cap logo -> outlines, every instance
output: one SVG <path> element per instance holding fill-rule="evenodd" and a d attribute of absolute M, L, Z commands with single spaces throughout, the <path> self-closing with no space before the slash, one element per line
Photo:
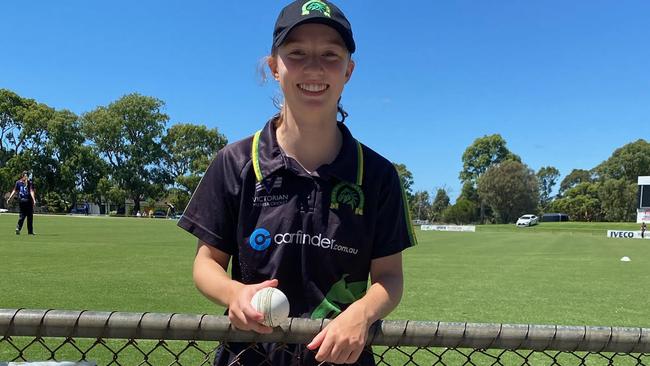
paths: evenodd
<path fill-rule="evenodd" d="M 316 11 L 321 12 L 325 17 L 331 17 L 330 7 L 322 1 L 318 0 L 310 0 L 305 3 L 302 8 L 302 15 L 304 16 L 309 15 L 312 11 Z"/>

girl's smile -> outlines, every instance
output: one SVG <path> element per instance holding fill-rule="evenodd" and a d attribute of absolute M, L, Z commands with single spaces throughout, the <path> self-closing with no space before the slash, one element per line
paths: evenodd
<path fill-rule="evenodd" d="M 298 85 L 299 88 L 307 93 L 311 93 L 316 95 L 319 94 L 325 90 L 329 87 L 327 84 L 311 84 L 303 83 Z"/>
<path fill-rule="evenodd" d="M 304 108 L 310 108 L 300 113 L 313 112 L 313 108 L 317 108 L 329 115 L 328 111 L 336 112 L 337 105 L 344 88 L 351 75 L 354 68 L 354 64 L 343 40 L 338 32 L 332 27 L 316 23 L 307 23 L 296 27 L 290 32 L 285 41 L 269 61 L 269 65 L 282 89 L 286 104 L 297 111 Z"/>

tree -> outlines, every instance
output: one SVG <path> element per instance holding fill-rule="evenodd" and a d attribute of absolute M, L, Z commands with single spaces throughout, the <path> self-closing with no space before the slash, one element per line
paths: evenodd
<path fill-rule="evenodd" d="M 82 122 L 82 129 L 100 155 L 107 160 L 110 165 L 112 177 L 134 202 L 134 211 L 140 211 L 140 201 L 147 197 L 155 185 L 170 182 L 169 178 L 160 168 L 163 156 L 163 152 L 160 144 L 165 125 L 168 119 L 167 115 L 161 112 L 165 102 L 158 99 L 137 94 L 129 94 L 110 104 L 106 107 L 101 106 L 83 115 Z"/>
<path fill-rule="evenodd" d="M 66 110 L 53 112 L 52 118 L 47 122 L 45 143 L 41 145 L 41 150 L 38 154 L 38 158 L 33 167 L 36 172 L 35 176 L 41 177 L 42 181 L 39 185 L 39 189 L 47 191 L 57 191 L 56 200 L 62 200 L 70 202 L 74 195 L 72 191 L 75 186 L 75 169 L 73 160 L 79 148 L 85 140 L 80 131 L 78 117 L 72 112 Z"/>
<path fill-rule="evenodd" d="M 473 222 L 477 222 L 481 217 L 481 206 L 479 196 L 476 188 L 473 182 L 468 181 L 462 184 L 461 192 L 457 200 L 464 199 L 474 204 L 475 209 L 474 213 L 469 221 Z M 487 210 L 483 206 L 483 214 L 485 215 Z M 480 221 L 483 222 L 482 218 Z"/>
<path fill-rule="evenodd" d="M 70 162 L 71 169 L 73 169 L 75 181 L 74 186 L 75 190 L 87 197 L 91 197 L 94 202 L 100 204 L 102 201 L 102 195 L 99 194 L 98 187 L 100 181 L 109 174 L 109 165 L 97 155 L 90 146 L 84 145 L 78 148 L 73 158 Z M 74 202 L 77 202 L 76 197 Z"/>
<path fill-rule="evenodd" d="M 0 89 L 0 185 L 3 187 L 9 187 L 14 183 L 21 169 L 20 166 L 13 168 L 16 164 L 10 164 L 10 160 L 18 154 L 18 149 L 16 146 L 16 137 L 22 128 L 22 115 L 24 114 L 25 102 L 21 97 L 7 89 Z M 0 203 L 0 207 L 4 207 L 5 204 L 4 199 Z"/>
<path fill-rule="evenodd" d="M 37 190 L 38 200 L 50 206 L 48 201 L 58 201 L 53 207 L 66 207 L 77 192 L 74 179 L 79 171 L 79 165 L 82 161 L 77 154 L 83 149 L 84 139 L 79 130 L 78 119 L 74 113 L 65 110 L 59 111 L 32 99 L 23 98 L 12 92 L 5 89 L 0 89 L 0 179 L 3 186 L 15 177 L 19 171 L 28 169 L 32 172 Z M 89 191 L 95 187 L 88 187 Z"/>
<path fill-rule="evenodd" d="M 605 221 L 612 221 L 616 222 L 629 221 L 633 221 L 636 219 L 637 183 L 630 183 L 625 179 L 620 179 L 608 179 L 601 183 L 598 188 L 598 197 L 601 203 L 602 216 Z"/>
<path fill-rule="evenodd" d="M 637 140 L 637 141 L 627 144 L 622 147 L 615 150 L 611 157 L 597 166 L 594 170 L 601 179 L 624 179 L 630 183 L 637 182 L 637 177 L 650 175 L 650 143 L 642 139 Z"/>
<path fill-rule="evenodd" d="M 559 177 L 560 173 L 558 169 L 554 167 L 550 166 L 540 168 L 536 175 L 538 180 L 539 186 L 539 198 L 540 208 L 544 211 L 547 207 L 551 200 L 551 192 Z"/>
<path fill-rule="evenodd" d="M 573 221 L 599 221 L 601 217 L 601 203 L 598 195 L 599 183 L 589 182 L 582 182 L 567 190 L 562 198 L 556 199 L 551 205 L 551 210 L 568 214 Z"/>
<path fill-rule="evenodd" d="M 16 140 L 14 136 L 18 134 L 22 125 L 22 118 L 25 102 L 21 97 L 7 89 L 0 89 L 0 167 L 4 167 L 9 158 L 17 153 L 14 145 Z"/>
<path fill-rule="evenodd" d="M 30 99 L 23 98 L 6 89 L 0 89 L 0 179 L 4 180 L 0 182 L 4 187 L 17 177 L 19 172 L 29 168 L 35 171 L 35 183 L 37 187 L 42 187 L 42 182 L 38 169 L 39 160 L 44 154 L 45 138 L 47 130 L 47 124 L 54 114 L 54 109 Z M 39 188 L 36 195 L 40 196 L 46 192 Z"/>
<path fill-rule="evenodd" d="M 592 174 L 588 171 L 583 169 L 573 169 L 570 174 L 565 177 L 560 184 L 559 191 L 559 195 L 562 196 L 564 192 L 573 187 L 581 183 L 589 182 L 593 182 Z"/>
<path fill-rule="evenodd" d="M 469 181 L 476 183 L 479 177 L 491 166 L 502 162 L 506 160 L 522 161 L 519 157 L 508 150 L 506 146 L 506 141 L 498 134 L 488 135 L 477 139 L 466 149 L 462 156 L 463 169 L 460 173 L 460 178 L 463 183 Z"/>
<path fill-rule="evenodd" d="M 54 191 L 58 194 L 48 196 L 52 199 L 44 201 L 51 208 L 51 200 L 67 202 L 73 208 L 81 197 L 85 199 L 94 198 L 94 202 L 99 202 L 99 198 L 96 194 L 97 185 L 102 176 L 107 174 L 107 164 L 94 152 L 90 146 L 85 145 L 85 139 L 80 130 L 80 122 L 78 116 L 67 110 L 60 111 L 54 111 L 52 116 L 47 122 L 46 132 L 44 136 L 40 151 L 37 155 L 33 168 L 36 176 L 41 180 L 40 190 L 44 192 Z M 63 207 L 63 205 L 56 204 L 54 206 Z"/>
<path fill-rule="evenodd" d="M 166 171 L 173 177 L 175 184 L 181 186 L 185 191 L 191 195 L 195 189 L 213 157 L 217 151 L 224 147 L 227 143 L 226 137 L 218 132 L 217 128 L 211 129 L 201 125 L 185 124 L 176 124 L 167 130 L 166 134 L 162 139 L 162 145 L 165 153 L 164 158 Z"/>
<path fill-rule="evenodd" d="M 466 224 L 473 222 L 477 208 L 476 204 L 473 202 L 463 198 L 459 198 L 454 205 L 449 206 L 443 211 L 442 216 L 444 221 L 450 223 L 459 224 L 457 225 Z"/>
<path fill-rule="evenodd" d="M 508 150 L 506 146 L 506 141 L 498 134 L 484 136 L 475 140 L 465 151 L 462 156 L 463 168 L 459 176 L 463 184 L 470 183 L 472 187 L 476 187 L 480 177 L 484 173 L 492 166 L 507 160 L 522 161 L 519 157 Z M 480 210 L 480 221 L 484 223 L 486 215 L 484 203 L 479 197 L 478 203 Z"/>
<path fill-rule="evenodd" d="M 97 188 L 98 193 L 105 199 L 107 203 L 117 206 L 118 211 L 125 208 L 125 202 L 127 195 L 125 191 L 119 188 L 117 184 L 113 181 L 106 177 L 102 177 L 98 183 Z"/>
<path fill-rule="evenodd" d="M 491 167 L 479 178 L 478 185 L 478 192 L 481 199 L 492 208 L 499 223 L 508 223 L 513 222 L 518 217 L 523 214 L 537 211 L 538 195 L 538 183 L 534 172 L 525 165 L 517 161 L 512 160 L 508 160 Z"/>
<path fill-rule="evenodd" d="M 435 222 L 439 220 L 442 216 L 442 214 L 446 208 L 450 206 L 450 199 L 445 189 L 439 188 L 436 193 L 436 195 L 433 201 L 431 209 L 431 220 Z"/>
<path fill-rule="evenodd" d="M 431 204 L 429 194 L 427 191 L 416 191 L 413 198 L 413 204 L 414 205 L 410 206 L 411 212 L 411 217 L 418 220 L 429 220 L 431 213 Z"/>
<path fill-rule="evenodd" d="M 464 182 L 461 188 L 461 192 L 458 198 L 458 199 L 463 198 L 476 203 L 478 204 L 479 200 L 478 192 L 477 192 L 476 188 L 472 182 Z"/>

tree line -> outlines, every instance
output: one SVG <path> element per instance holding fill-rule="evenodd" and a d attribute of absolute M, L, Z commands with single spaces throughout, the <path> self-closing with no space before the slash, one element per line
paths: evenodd
<path fill-rule="evenodd" d="M 127 200 L 133 201 L 133 212 L 140 211 L 142 201 L 147 209 L 162 201 L 170 202 L 180 211 L 186 206 L 204 171 L 217 151 L 227 144 L 227 138 L 215 128 L 209 129 L 202 124 L 174 123 L 168 128 L 169 118 L 164 112 L 165 103 L 159 99 L 134 93 L 126 95 L 109 104 L 78 115 L 66 109 L 59 110 L 0 88 L 0 186 L 10 189 L 22 171 L 29 170 L 35 183 L 39 205 L 51 212 L 67 212 L 81 202 L 108 203 L 122 211 Z M 557 168 L 548 165 L 535 172 L 526 165 L 519 156 L 510 151 L 500 134 L 478 137 L 462 154 L 463 167 L 459 174 L 462 190 L 453 205 L 445 188 L 438 188 L 433 199 L 427 191 L 413 191 L 413 175 L 404 164 L 395 164 L 408 197 L 412 218 L 436 222 L 461 223 L 510 223 L 524 213 L 562 212 L 579 221 L 634 221 L 638 175 L 650 175 L 650 144 L 642 139 L 627 144 L 614 151 L 611 157 L 592 169 L 574 169 L 559 183 L 558 194 L 551 195 L 561 175 Z"/>
<path fill-rule="evenodd" d="M 522 214 L 567 213 L 573 221 L 612 221 L 616 222 L 635 221 L 638 189 L 637 177 L 650 175 L 650 143 L 642 139 L 627 144 L 615 150 L 609 158 L 591 169 L 573 169 L 559 183 L 557 194 L 553 195 L 554 189 L 561 175 L 560 171 L 552 166 L 544 166 L 536 172 L 523 163 L 521 158 L 509 150 L 504 139 L 498 133 L 477 138 L 462 154 L 463 169 L 458 174 L 463 187 L 453 206 L 445 188 L 438 188 L 433 200 L 427 191 L 412 191 L 413 176 L 403 164 L 396 164 L 409 199 L 411 214 L 414 219 L 461 224 L 470 223 L 512 223 Z"/>
<path fill-rule="evenodd" d="M 123 211 L 127 198 L 133 201 L 133 212 L 140 211 L 142 202 L 153 209 L 155 203 L 164 200 L 183 210 L 214 154 L 228 142 L 216 128 L 209 129 L 203 125 L 188 123 L 175 123 L 168 128 L 169 117 L 163 111 L 165 104 L 159 99 L 134 93 L 124 96 L 109 104 L 78 115 L 66 109 L 58 110 L 32 99 L 22 97 L 7 89 L 0 89 L 0 187 L 12 187 L 21 172 L 27 170 L 31 172 L 36 189 L 38 205 L 50 212 L 67 212 L 81 202 L 109 203 Z"/>

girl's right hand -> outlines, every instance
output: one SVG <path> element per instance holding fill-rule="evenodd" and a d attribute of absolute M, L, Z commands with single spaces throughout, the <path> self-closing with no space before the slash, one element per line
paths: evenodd
<path fill-rule="evenodd" d="M 251 304 L 251 300 L 255 293 L 260 290 L 267 287 L 277 287 L 278 283 L 278 279 L 271 279 L 258 284 L 248 285 L 241 285 L 236 291 L 230 304 L 228 304 L 229 311 L 228 316 L 231 323 L 236 329 L 243 330 L 251 330 L 263 334 L 268 334 L 272 332 L 272 328 L 264 325 L 261 323 L 264 319 L 264 315 L 253 308 Z"/>

